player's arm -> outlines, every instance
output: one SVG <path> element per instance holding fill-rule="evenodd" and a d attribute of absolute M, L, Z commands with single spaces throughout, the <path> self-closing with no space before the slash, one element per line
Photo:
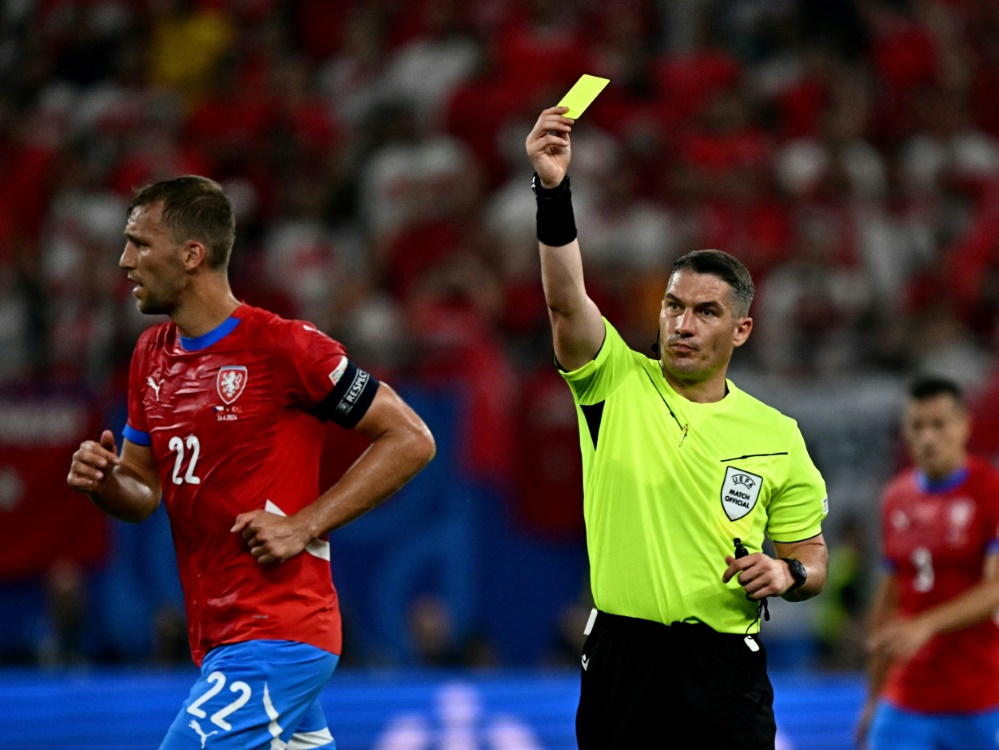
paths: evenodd
<path fill-rule="evenodd" d="M 861 747 L 865 746 L 867 733 L 880 695 L 884 686 L 892 660 L 881 651 L 872 650 L 868 659 L 868 691 L 855 732 L 856 743 Z M 872 602 L 868 619 L 868 630 L 873 633 L 878 631 L 896 618 L 898 603 L 898 588 L 895 574 L 887 571 L 882 576 Z"/>
<path fill-rule="evenodd" d="M 567 108 L 554 107 L 543 111 L 526 140 L 526 151 L 538 176 L 538 233 L 543 287 L 552 329 L 555 354 L 561 366 L 568 370 L 578 369 L 596 356 L 604 340 L 605 330 L 599 309 L 585 291 L 580 247 L 576 235 L 571 205 L 571 195 L 564 184 L 571 156 L 570 133 L 574 121 L 563 116 Z"/>
<path fill-rule="evenodd" d="M 726 557 L 727 568 L 721 578 L 725 584 L 734 576 L 738 576 L 738 581 L 752 600 L 759 600 L 772 596 L 780 596 L 789 601 L 801 601 L 819 594 L 824 586 L 827 569 L 828 552 L 823 535 L 819 534 L 811 538 L 795 542 L 774 542 L 777 559 L 760 552 L 739 558 L 732 556 Z M 805 583 L 795 589 L 796 582 L 787 559 L 797 560 L 804 566 L 806 577 Z"/>
<path fill-rule="evenodd" d="M 242 534 L 255 558 L 262 564 L 282 562 L 301 552 L 308 543 L 348 523 L 379 504 L 401 488 L 433 459 L 436 449 L 432 434 L 419 416 L 386 384 L 380 383 L 368 409 L 354 428 L 368 436 L 373 442 L 335 485 L 302 510 L 286 518 L 258 510 L 238 515 L 232 532 Z"/>
<path fill-rule="evenodd" d="M 155 511 L 160 502 L 161 488 L 151 448 L 124 440 L 120 457 L 112 433 L 105 429 L 99 442 L 85 440 L 73 456 L 67 482 L 70 487 L 87 495 L 94 504 L 106 513 L 120 520 L 139 523 Z"/>
<path fill-rule="evenodd" d="M 386 383 L 380 383 L 372 404 L 354 429 L 371 439 L 371 445 L 332 488 L 302 512 L 306 516 L 309 540 L 315 539 L 348 523 L 379 504 L 400 489 L 432 460 L 436 451 L 434 438 L 423 420 Z"/>
<path fill-rule="evenodd" d="M 999 553 L 987 556 L 982 581 L 957 596 L 925 611 L 914 617 L 885 624 L 874 632 L 871 641 L 872 649 L 890 659 L 909 659 L 931 638 L 938 634 L 964 629 L 984 621 L 993 615 L 999 606 Z"/>

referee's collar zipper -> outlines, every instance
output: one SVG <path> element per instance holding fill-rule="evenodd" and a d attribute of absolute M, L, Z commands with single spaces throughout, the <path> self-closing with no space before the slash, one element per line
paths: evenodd
<path fill-rule="evenodd" d="M 652 377 L 647 370 L 643 369 L 643 371 L 647 376 L 666 407 L 670 415 L 674 420 L 681 431 L 681 436 L 678 447 L 682 447 L 689 430 L 689 424 L 681 424 L 676 415 L 655 383 Z"/>

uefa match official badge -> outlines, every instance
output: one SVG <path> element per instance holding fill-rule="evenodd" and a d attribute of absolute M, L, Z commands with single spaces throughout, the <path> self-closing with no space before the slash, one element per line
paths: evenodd
<path fill-rule="evenodd" d="M 727 469 L 721 490 L 721 499 L 723 508 L 729 520 L 736 521 L 747 515 L 756 505 L 763 482 L 762 477 L 730 465 Z"/>
<path fill-rule="evenodd" d="M 217 377 L 217 390 L 220 397 L 226 405 L 230 405 L 241 395 L 245 388 L 248 377 L 247 367 L 243 366 L 224 366 L 220 368 Z"/>

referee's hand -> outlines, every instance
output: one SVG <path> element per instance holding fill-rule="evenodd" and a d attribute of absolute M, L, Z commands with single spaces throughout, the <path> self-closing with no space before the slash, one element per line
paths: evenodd
<path fill-rule="evenodd" d="M 525 146 L 527 154 L 544 188 L 555 188 L 562 182 L 568 169 L 571 156 L 570 134 L 575 121 L 563 116 L 570 109 L 566 107 L 552 107 L 543 111 L 526 139 Z"/>
<path fill-rule="evenodd" d="M 787 564 L 758 551 L 738 559 L 730 555 L 724 558 L 728 566 L 722 577 L 723 583 L 728 583 L 734 576 L 744 589 L 749 599 L 756 601 L 773 596 L 781 596 L 795 583 Z"/>

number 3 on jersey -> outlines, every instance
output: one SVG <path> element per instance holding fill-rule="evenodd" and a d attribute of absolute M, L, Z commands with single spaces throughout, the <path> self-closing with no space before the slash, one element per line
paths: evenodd
<path fill-rule="evenodd" d="M 200 484 L 202 480 L 195 475 L 196 466 L 200 453 L 200 442 L 196 436 L 192 434 L 183 439 L 177 436 L 172 437 L 168 444 L 169 449 L 176 452 L 172 479 L 173 483 L 179 485 L 183 483 Z M 181 476 L 183 466 L 185 458 L 185 446 L 191 452 L 186 472 Z"/>
<path fill-rule="evenodd" d="M 913 583 L 914 590 L 921 593 L 925 593 L 931 590 L 935 582 L 935 575 L 932 560 L 931 551 L 924 547 L 917 547 L 912 552 L 910 558 L 913 565 L 916 569 L 916 576 Z"/>

